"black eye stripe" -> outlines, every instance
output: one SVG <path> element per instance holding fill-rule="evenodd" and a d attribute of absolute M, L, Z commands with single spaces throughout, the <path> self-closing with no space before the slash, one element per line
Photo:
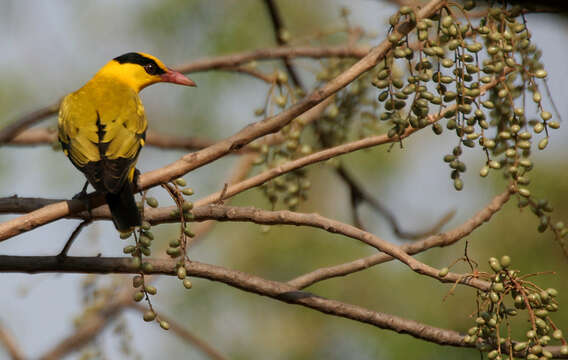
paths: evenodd
<path fill-rule="evenodd" d="M 159 66 L 154 60 L 146 57 L 138 53 L 132 52 L 117 57 L 113 59 L 121 64 L 128 63 L 137 64 L 143 66 L 148 73 L 152 75 L 161 75 L 167 72 Z M 153 72 L 147 71 L 151 66 Z"/>

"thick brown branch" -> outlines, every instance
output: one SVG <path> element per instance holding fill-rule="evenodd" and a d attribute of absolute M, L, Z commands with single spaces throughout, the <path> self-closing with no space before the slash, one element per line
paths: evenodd
<path fill-rule="evenodd" d="M 485 222 L 489 221 L 492 216 L 509 200 L 511 194 L 508 190 L 503 193 L 498 195 L 484 208 L 478 212 L 464 223 L 457 227 L 449 231 L 440 234 L 434 235 L 422 240 L 409 244 L 402 245 L 401 249 L 407 253 L 413 255 L 425 251 L 434 247 L 443 247 L 451 245 L 467 236 Z M 378 253 L 367 257 L 350 262 L 334 266 L 318 269 L 289 281 L 288 284 L 298 289 L 302 289 L 315 283 L 324 280 L 335 277 L 344 276 L 354 273 L 385 262 L 393 260 L 393 257 L 382 253 Z"/>
<path fill-rule="evenodd" d="M 269 297 L 286 303 L 295 304 L 310 308 L 323 313 L 345 318 L 372 325 L 379 328 L 410 335 L 416 338 L 442 345 L 447 345 L 459 347 L 473 347 L 463 342 L 463 335 L 451 330 L 434 327 L 408 319 L 389 314 L 374 311 L 358 306 L 322 297 L 311 293 L 300 291 L 290 285 L 261 278 L 257 276 L 213 265 L 193 261 L 186 266 L 187 275 L 224 283 L 241 290 Z M 52 257 L 0 256 L 0 273 L 5 271 L 34 273 L 40 272 L 121 273 L 138 273 L 139 270 L 132 267 L 130 258 L 68 257 L 62 260 Z M 152 273 L 171 275 L 176 273 L 176 260 L 146 259 L 152 265 L 153 269 Z M 545 348 L 553 353 L 557 357 L 561 356 L 559 346 Z"/>
<path fill-rule="evenodd" d="M 236 288 L 272 298 L 284 302 L 301 305 L 328 314 L 346 318 L 365 323 L 381 328 L 411 335 L 417 338 L 439 344 L 463 347 L 468 347 L 463 342 L 463 336 L 454 331 L 434 327 L 392 315 L 373 311 L 357 306 L 321 297 L 310 293 L 299 291 L 289 285 L 264 279 L 257 276 L 193 261 L 187 267 L 187 275 L 224 283 Z M 114 272 L 123 273 L 135 273 L 139 271 L 132 266 L 130 259 L 125 258 L 75 257 L 68 257 L 60 261 L 55 257 L 24 257 L 0 256 L 0 271 L 11 271 L 35 273 L 40 272 L 61 272 L 106 273 Z M 153 273 L 173 275 L 176 271 L 176 260 L 147 259 L 153 266 Z M 48 360 L 56 357 L 43 357 Z M 78 335 L 77 340 L 83 339 Z"/>
<path fill-rule="evenodd" d="M 439 271 L 415 259 L 400 248 L 374 235 L 347 224 L 327 218 L 315 213 L 311 214 L 297 213 L 289 211 L 268 211 L 252 207 L 243 207 L 225 206 L 216 204 L 196 208 L 191 211 L 196 221 L 208 220 L 253 222 L 258 224 L 275 225 L 279 224 L 314 227 L 319 228 L 331 233 L 338 233 L 363 242 L 401 261 L 417 273 L 431 277 L 443 282 L 459 282 L 485 291 L 490 286 L 487 282 L 473 278 L 462 278 L 459 274 L 451 273 L 442 278 L 438 275 Z M 161 210 L 145 209 L 145 218 L 157 219 L 161 222 L 178 221 L 178 216 L 173 216 L 171 212 L 165 213 Z M 93 216 L 101 215 L 93 212 Z M 158 211 L 162 217 L 157 216 Z"/>

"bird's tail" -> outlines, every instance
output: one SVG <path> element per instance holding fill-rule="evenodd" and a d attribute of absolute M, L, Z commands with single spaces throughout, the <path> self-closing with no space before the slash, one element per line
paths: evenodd
<path fill-rule="evenodd" d="M 105 198 L 110 209 L 115 227 L 120 231 L 129 231 L 133 227 L 141 225 L 141 216 L 135 201 L 131 185 L 127 180 L 118 193 L 107 193 Z"/>

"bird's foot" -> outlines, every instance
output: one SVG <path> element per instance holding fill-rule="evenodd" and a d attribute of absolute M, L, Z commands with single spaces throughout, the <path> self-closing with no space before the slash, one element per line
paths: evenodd
<path fill-rule="evenodd" d="M 88 181 L 87 181 L 80 192 L 76 194 L 71 198 L 74 200 L 79 200 L 83 202 L 86 209 L 89 215 L 89 218 L 92 218 L 92 211 L 88 195 L 87 193 Z"/>
<path fill-rule="evenodd" d="M 89 183 L 87 181 L 80 192 L 76 194 L 72 197 L 72 199 L 77 200 L 83 200 L 87 198 L 87 188 Z"/>

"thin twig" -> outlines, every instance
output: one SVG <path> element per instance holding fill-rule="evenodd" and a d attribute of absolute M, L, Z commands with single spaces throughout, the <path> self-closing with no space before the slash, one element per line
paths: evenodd
<path fill-rule="evenodd" d="M 250 67 L 242 66 L 236 66 L 234 67 L 228 67 L 220 70 L 239 73 L 246 74 L 256 78 L 270 84 L 275 82 L 277 78 L 273 75 L 267 75 L 257 70 Z"/>
<path fill-rule="evenodd" d="M 12 360 L 23 360 L 26 358 L 20 346 L 19 345 L 17 339 L 13 335 L 5 326 L 0 326 L 0 343 L 2 344 Z"/>
<path fill-rule="evenodd" d="M 252 154 L 248 154 L 243 156 L 238 160 L 234 166 L 232 171 L 226 183 L 238 182 L 245 178 L 251 169 L 256 155 Z M 216 223 L 216 222 L 212 220 L 208 220 L 197 224 L 193 231 L 195 235 L 194 237 L 189 239 L 189 244 L 193 246 L 195 244 L 201 239 L 202 239 L 204 234 L 211 230 Z M 226 199 L 229 201 L 231 199 Z"/>
<path fill-rule="evenodd" d="M 283 46 L 287 44 L 286 39 L 282 37 L 285 27 L 278 8 L 273 0 L 265 0 L 264 2 L 268 10 L 273 28 L 276 41 L 278 45 Z M 284 56 L 283 61 L 288 73 L 294 85 L 300 88 L 305 89 L 297 73 L 295 68 L 292 64 L 290 58 Z"/>
<path fill-rule="evenodd" d="M 361 58 L 367 55 L 371 49 L 365 46 L 352 47 L 342 46 L 316 47 L 304 46 L 306 47 L 282 47 L 261 49 L 234 54 L 200 59 L 189 62 L 175 67 L 176 70 L 185 73 L 216 70 L 238 66 L 257 60 L 267 60 L 283 58 L 300 58 L 298 57 L 317 59 L 331 57 Z"/>
<path fill-rule="evenodd" d="M 59 108 L 59 100 L 58 102 L 39 109 L 32 112 L 14 121 L 9 125 L 5 127 L 0 130 L 0 145 L 4 144 L 25 129 L 38 121 L 53 115 L 57 113 Z"/>
<path fill-rule="evenodd" d="M 91 219 L 85 219 L 77 226 L 65 244 L 61 251 L 57 256 L 59 257 L 63 257 L 67 256 L 68 252 L 74 241 L 84 227 L 88 226 L 93 220 Z"/>

